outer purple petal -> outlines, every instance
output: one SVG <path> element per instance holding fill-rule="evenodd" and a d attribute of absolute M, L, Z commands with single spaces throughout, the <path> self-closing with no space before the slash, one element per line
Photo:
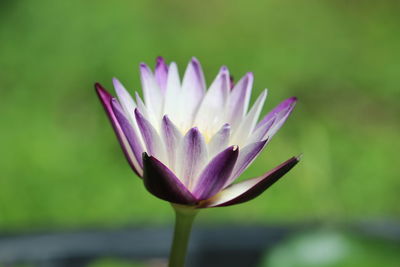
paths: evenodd
<path fill-rule="evenodd" d="M 155 77 L 157 82 L 160 87 L 161 91 L 165 94 L 165 93 L 167 86 L 168 71 L 168 67 L 165 63 L 164 59 L 162 57 L 158 57 L 156 61 L 155 73 Z"/>
<path fill-rule="evenodd" d="M 144 153 L 143 156 L 144 171 L 143 178 L 145 186 L 149 192 L 159 198 L 170 202 L 175 203 L 186 205 L 195 205 L 198 201 L 180 181 L 165 165 L 155 158 Z"/>
<path fill-rule="evenodd" d="M 135 156 L 135 157 L 141 168 L 143 168 L 142 159 L 142 154 L 144 151 L 138 136 L 137 134 L 130 123 L 128 118 L 127 118 L 122 110 L 122 108 L 117 100 L 113 98 L 111 101 L 112 107 L 114 114 L 118 121 L 122 130 L 125 135 L 130 146 Z"/>
<path fill-rule="evenodd" d="M 135 173 L 140 177 L 141 177 L 143 173 L 142 169 L 137 161 L 125 135 L 116 117 L 112 108 L 111 101 L 112 97 L 99 83 L 95 83 L 95 88 L 101 102 L 108 116 L 113 128 L 120 143 L 123 151 L 128 162 L 132 168 Z"/>
<path fill-rule="evenodd" d="M 239 150 L 237 146 L 231 146 L 214 157 L 211 161 L 205 168 L 202 172 L 199 179 L 197 184 L 194 189 L 193 194 L 200 200 L 206 199 L 214 195 L 220 191 L 230 176 L 237 159 Z"/>
<path fill-rule="evenodd" d="M 268 172 L 260 177 L 247 180 L 237 184 L 232 185 L 213 197 L 205 201 L 201 205 L 201 207 L 216 207 L 227 206 L 241 203 L 246 202 L 258 196 L 264 192 L 268 188 L 278 180 L 291 169 L 299 162 L 299 157 L 293 157 L 272 170 Z"/>
<path fill-rule="evenodd" d="M 225 185 L 225 186 L 229 186 L 234 180 L 242 174 L 245 170 L 255 159 L 263 149 L 265 146 L 267 142 L 267 140 L 257 142 L 253 143 L 246 146 L 240 150 L 238 159 L 230 178 L 228 180 Z"/>

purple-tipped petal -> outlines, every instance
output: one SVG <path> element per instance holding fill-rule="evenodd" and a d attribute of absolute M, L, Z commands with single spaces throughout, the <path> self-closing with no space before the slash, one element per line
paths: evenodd
<path fill-rule="evenodd" d="M 219 192 L 223 187 L 226 182 L 230 176 L 237 159 L 239 150 L 237 146 L 231 146 L 214 157 L 211 161 L 205 168 L 200 175 L 197 183 L 194 188 L 193 193 L 199 200 L 207 199 Z"/>
<path fill-rule="evenodd" d="M 267 143 L 267 139 L 262 141 L 256 142 L 248 145 L 241 149 L 239 153 L 238 159 L 230 178 L 226 181 L 225 187 L 229 185 L 244 172 L 247 168 L 255 159 L 263 149 Z"/>
<path fill-rule="evenodd" d="M 150 68 L 145 64 L 141 62 L 140 67 L 140 68 L 142 87 L 143 94 L 146 106 L 148 107 L 150 111 L 154 112 L 154 114 L 159 115 L 161 114 L 162 106 L 162 96 L 161 91 Z"/>
<path fill-rule="evenodd" d="M 188 205 L 195 205 L 198 201 L 180 181 L 165 165 L 155 158 L 144 153 L 143 156 L 144 171 L 143 178 L 145 186 L 150 193 L 159 198 L 170 202 L 179 204 Z"/>
<path fill-rule="evenodd" d="M 257 99 L 253 106 L 247 114 L 245 118 L 243 119 L 238 127 L 235 131 L 235 133 L 233 136 L 233 142 L 238 145 L 242 146 L 246 144 L 249 136 L 252 133 L 257 122 L 263 106 L 267 96 L 267 90 L 265 89 L 260 95 Z"/>
<path fill-rule="evenodd" d="M 283 101 L 279 104 L 262 119 L 257 125 L 255 129 L 257 129 L 261 127 L 273 119 L 275 119 L 276 122 L 280 121 L 283 117 L 288 116 L 293 109 L 297 101 L 297 97 L 292 97 Z"/>
<path fill-rule="evenodd" d="M 202 68 L 200 62 L 196 59 L 198 58 L 193 57 L 191 61 L 189 63 L 183 78 L 182 87 L 187 90 L 193 90 L 198 93 L 196 94 L 202 95 L 204 94 L 206 87 L 205 80 Z"/>
<path fill-rule="evenodd" d="M 163 161 L 165 161 L 166 157 L 165 153 L 165 149 L 160 137 L 157 132 L 147 119 L 145 119 L 138 109 L 135 109 L 135 112 L 136 120 L 140 130 L 147 149 L 147 151 L 151 156 L 155 156 L 159 159 Z"/>
<path fill-rule="evenodd" d="M 230 132 L 231 128 L 229 124 L 224 124 L 220 130 L 211 138 L 208 144 L 209 157 L 211 158 L 228 146 L 230 136 Z"/>
<path fill-rule="evenodd" d="M 267 139 L 270 140 L 268 133 L 274 126 L 275 122 L 275 118 L 272 118 L 271 120 L 267 122 L 263 125 L 254 131 L 251 135 L 248 141 L 250 143 L 252 143 Z"/>
<path fill-rule="evenodd" d="M 203 131 L 207 132 L 207 128 L 215 129 L 216 125 L 218 127 L 227 121 L 224 119 L 225 104 L 228 99 L 229 91 L 230 91 L 229 72 L 227 68 L 224 65 L 220 70 L 217 76 L 211 85 L 204 98 L 197 112 L 195 120 L 195 125 L 199 127 Z M 217 113 L 221 116 L 216 116 Z"/>
<path fill-rule="evenodd" d="M 172 62 L 169 66 L 168 72 L 167 83 L 167 87 L 165 95 L 164 104 L 164 111 L 163 115 L 167 114 L 171 117 L 175 118 L 179 118 L 181 114 L 180 108 L 181 104 L 182 95 L 181 90 L 181 84 L 177 66 L 175 62 Z M 175 123 L 179 123 L 181 121 L 175 121 Z"/>
<path fill-rule="evenodd" d="M 142 154 L 144 151 L 140 140 L 139 137 L 126 116 L 125 115 L 118 101 L 114 98 L 111 101 L 113 111 L 116 118 L 131 148 L 133 153 L 134 153 L 135 157 L 141 168 L 143 168 L 142 161 Z"/>
<path fill-rule="evenodd" d="M 129 93 L 117 78 L 113 78 L 113 83 L 119 102 L 121 105 L 124 111 L 130 119 L 134 119 L 134 109 L 136 108 L 136 104 L 135 102 Z"/>
<path fill-rule="evenodd" d="M 155 77 L 158 84 L 162 92 L 165 94 L 165 92 L 167 88 L 168 68 L 168 67 L 165 63 L 164 59 L 161 57 L 157 57 L 155 69 Z"/>
<path fill-rule="evenodd" d="M 127 160 L 134 172 L 140 177 L 142 177 L 143 171 L 133 152 L 125 135 L 115 115 L 111 104 L 112 96 L 98 83 L 96 83 L 95 86 L 96 91 L 101 102 L 108 116 L 114 130 L 121 146 Z"/>
<path fill-rule="evenodd" d="M 202 100 L 206 90 L 205 81 L 203 73 L 201 66 L 199 62 L 196 58 L 193 58 L 188 65 L 183 78 L 182 85 L 180 100 L 180 112 L 185 112 L 186 119 L 182 121 L 184 123 L 183 128 L 187 128 L 191 125 L 196 112 Z"/>
<path fill-rule="evenodd" d="M 231 123 L 233 128 L 237 127 L 238 118 L 243 118 L 247 111 L 250 99 L 251 92 L 254 78 L 253 79 L 253 75 L 250 71 L 242 78 L 241 78 L 233 88 L 230 96 L 227 108 L 228 113 L 227 118 L 230 123 Z"/>
<path fill-rule="evenodd" d="M 260 177 L 251 179 L 232 185 L 213 197 L 205 201 L 201 205 L 201 207 L 215 207 L 228 206 L 246 202 L 253 199 L 261 194 L 291 169 L 299 162 L 299 157 L 293 157 L 272 170 L 268 172 Z"/>
<path fill-rule="evenodd" d="M 168 117 L 166 114 L 163 118 L 161 130 L 163 139 L 166 146 L 167 153 L 169 162 L 169 166 L 173 171 L 175 168 L 175 160 L 177 151 L 180 143 L 183 137 L 179 130 L 177 128 Z"/>
<path fill-rule="evenodd" d="M 181 180 L 190 190 L 195 183 L 195 179 L 198 175 L 204 166 L 206 162 L 207 158 L 207 151 L 206 144 L 204 138 L 197 128 L 191 128 L 186 134 L 183 138 L 178 153 L 178 158 L 181 160 L 177 164 L 178 176 Z"/>

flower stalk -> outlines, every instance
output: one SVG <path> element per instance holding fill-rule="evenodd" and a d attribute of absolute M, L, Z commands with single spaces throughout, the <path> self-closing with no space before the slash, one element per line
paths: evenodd
<path fill-rule="evenodd" d="M 172 204 L 175 212 L 175 223 L 174 234 L 170 254 L 168 267 L 184 267 L 191 231 L 194 219 L 198 212 L 198 209 L 191 208 L 191 207 L 174 204 Z"/>

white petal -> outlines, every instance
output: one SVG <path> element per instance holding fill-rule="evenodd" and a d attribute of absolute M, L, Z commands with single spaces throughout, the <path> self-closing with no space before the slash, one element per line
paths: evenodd
<path fill-rule="evenodd" d="M 240 147 L 245 145 L 248 138 L 248 137 L 253 130 L 257 122 L 267 96 L 267 91 L 266 88 L 258 98 L 253 106 L 245 118 L 241 123 L 236 131 L 234 132 L 232 140 L 233 144 L 239 145 Z"/>
<path fill-rule="evenodd" d="M 225 113 L 224 113 L 227 100 L 230 89 L 229 72 L 226 67 L 222 67 L 219 73 L 210 87 L 200 106 L 196 116 L 195 124 L 200 130 L 203 133 L 209 138 L 225 123 L 226 123 Z"/>
<path fill-rule="evenodd" d="M 169 118 L 175 123 L 179 125 L 181 122 L 180 118 L 182 115 L 179 108 L 181 100 L 181 87 L 179 75 L 176 63 L 172 62 L 169 67 L 167 82 L 167 86 L 165 98 L 164 111 L 163 113 L 169 116 Z"/>
<path fill-rule="evenodd" d="M 229 98 L 226 109 L 227 115 L 227 122 L 229 122 L 234 131 L 239 125 L 241 121 L 246 114 L 248 107 L 250 99 L 253 82 L 253 73 L 248 73 L 243 77 L 242 77 L 234 87 L 231 92 Z"/>
<path fill-rule="evenodd" d="M 230 128 L 231 128 L 229 124 L 226 124 L 213 136 L 208 144 L 209 158 L 211 158 L 215 156 L 215 155 L 223 150 L 228 147 L 230 134 Z"/>
<path fill-rule="evenodd" d="M 138 137 L 139 140 L 142 146 L 144 145 L 143 141 L 141 137 L 139 129 L 137 125 L 136 120 L 134 113 L 134 111 L 137 107 L 135 102 L 131 96 L 127 91 L 124 86 L 120 83 L 118 79 L 114 78 L 113 83 L 119 102 L 121 105 L 125 114 L 126 114 L 131 124 L 133 129 Z"/>
<path fill-rule="evenodd" d="M 154 76 L 149 67 L 145 64 L 141 62 L 140 66 L 142 89 L 144 97 L 145 102 L 149 113 L 154 113 L 155 118 L 160 119 L 162 114 L 161 113 L 163 106 L 163 102 L 162 93 L 158 85 Z"/>
<path fill-rule="evenodd" d="M 189 128 L 192 125 L 195 113 L 205 93 L 205 81 L 203 73 L 201 66 L 199 62 L 196 58 L 192 58 L 187 68 L 183 78 L 181 95 L 182 93 L 182 100 L 180 104 L 180 112 L 184 114 L 183 127 L 185 129 Z"/>

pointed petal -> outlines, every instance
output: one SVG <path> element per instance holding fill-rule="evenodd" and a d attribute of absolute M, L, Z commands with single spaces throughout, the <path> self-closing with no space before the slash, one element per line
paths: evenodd
<path fill-rule="evenodd" d="M 111 103 L 112 96 L 98 83 L 96 83 L 95 86 L 96 91 L 101 102 L 108 116 L 114 130 L 121 146 L 127 160 L 130 165 L 135 173 L 140 177 L 142 176 L 143 172 L 141 167 L 136 159 L 127 139 L 116 117 L 112 108 Z"/>
<path fill-rule="evenodd" d="M 178 176 L 181 180 L 190 190 L 195 183 L 195 179 L 198 175 L 204 166 L 207 160 L 207 150 L 204 138 L 197 128 L 191 128 L 183 138 L 178 153 L 179 163 L 178 161 L 176 167 L 178 171 Z"/>
<path fill-rule="evenodd" d="M 249 139 L 248 142 L 249 143 L 259 142 L 259 141 L 267 139 L 270 140 L 268 133 L 274 125 L 275 121 L 275 118 L 272 118 L 270 121 L 266 122 L 266 123 L 255 130 L 254 130 Z"/>
<path fill-rule="evenodd" d="M 227 147 L 229 143 L 230 132 L 230 128 L 231 128 L 229 124 L 224 124 L 220 130 L 212 137 L 208 144 L 209 157 L 211 158 L 213 157 Z"/>
<path fill-rule="evenodd" d="M 257 125 L 256 129 L 258 129 L 266 126 L 271 119 L 274 118 L 274 122 L 273 124 L 265 135 L 264 138 L 268 137 L 270 139 L 274 136 L 276 132 L 280 129 L 287 119 L 293 110 L 295 106 L 297 99 L 298 98 L 293 97 L 284 101 L 274 109 Z"/>
<path fill-rule="evenodd" d="M 297 99 L 296 97 L 292 97 L 283 101 L 279 104 L 271 111 L 257 124 L 256 129 L 257 129 L 266 123 L 268 123 L 271 119 L 276 118 L 278 119 L 275 120 L 278 120 L 284 116 L 288 112 L 290 113 L 293 109 L 297 101 Z M 280 114 L 282 115 L 279 117 L 277 118 L 277 115 Z M 287 111 L 285 112 L 281 113 L 283 112 L 281 111 Z"/>
<path fill-rule="evenodd" d="M 202 69 L 200 63 L 196 58 L 192 58 L 192 59 L 187 68 L 183 78 L 182 87 L 181 94 L 182 92 L 182 99 L 180 108 L 180 112 L 184 112 L 186 116 L 182 122 L 184 128 L 189 128 L 193 121 L 194 116 L 205 93 L 205 81 Z"/>
<path fill-rule="evenodd" d="M 169 166 L 171 170 L 175 170 L 175 164 L 176 154 L 178 150 L 181 141 L 183 137 L 179 130 L 176 127 L 170 120 L 166 114 L 163 118 L 162 125 L 161 129 L 162 137 L 166 146 L 167 154 L 168 154 Z"/>
<path fill-rule="evenodd" d="M 222 67 L 219 73 L 208 90 L 206 95 L 201 103 L 198 111 L 196 116 L 195 125 L 199 127 L 202 132 L 213 133 L 212 131 L 227 121 L 224 116 L 225 106 L 228 96 L 230 90 L 229 73 L 228 69 L 226 67 Z"/>
<path fill-rule="evenodd" d="M 169 67 L 167 82 L 167 88 L 165 97 L 164 112 L 163 114 L 167 114 L 169 116 L 173 118 L 178 118 L 178 123 L 180 123 L 182 115 L 180 111 L 181 99 L 182 96 L 181 91 L 181 87 L 179 75 L 176 63 L 172 62 Z"/>
<path fill-rule="evenodd" d="M 141 62 L 140 68 L 142 87 L 143 94 L 146 106 L 148 107 L 148 111 L 153 113 L 153 117 L 157 118 L 161 116 L 162 106 L 163 108 L 162 94 L 153 74 L 149 67 L 145 64 Z"/>
<path fill-rule="evenodd" d="M 155 78 L 160 88 L 162 93 L 165 94 L 167 87 L 168 68 L 168 67 L 165 63 L 164 59 L 161 57 L 157 57 L 155 71 Z"/>
<path fill-rule="evenodd" d="M 120 104 L 133 129 L 135 133 L 139 133 L 139 130 L 134 113 L 134 111 L 137 107 L 135 102 L 131 96 L 125 88 L 119 81 L 118 79 L 114 78 L 113 81 L 114 87 Z M 142 147 L 144 144 L 140 135 L 140 133 L 138 136 L 139 141 Z M 142 157 L 140 153 L 140 163 Z"/>
<path fill-rule="evenodd" d="M 186 205 L 192 205 L 198 202 L 197 200 L 189 191 L 179 180 L 165 165 L 155 158 L 144 153 L 143 156 L 144 171 L 143 178 L 145 186 L 149 192 L 159 198 L 170 202 L 175 203 Z"/>
<path fill-rule="evenodd" d="M 254 78 L 253 79 L 253 75 L 250 71 L 241 79 L 238 82 L 233 88 L 231 93 L 229 99 L 227 106 L 227 121 L 231 124 L 233 129 L 236 129 L 237 125 L 237 122 L 240 122 L 240 119 L 244 117 L 247 111 L 250 99 L 253 82 Z"/>
<path fill-rule="evenodd" d="M 131 148 L 134 155 L 141 168 L 143 168 L 142 161 L 142 154 L 144 151 L 142 145 L 142 144 L 137 133 L 133 128 L 131 124 L 126 116 L 123 111 L 122 108 L 118 102 L 114 97 L 111 101 L 113 111 L 116 118 Z"/>
<path fill-rule="evenodd" d="M 160 160 L 164 162 L 166 158 L 164 145 L 160 137 L 157 132 L 154 128 L 149 122 L 149 121 L 145 119 L 138 109 L 135 109 L 135 114 L 137 122 L 147 149 L 147 151 L 151 156 L 155 156 L 156 157 Z"/>
<path fill-rule="evenodd" d="M 299 157 L 293 157 L 272 170 L 268 172 L 260 177 L 251 179 L 232 185 L 213 197 L 205 201 L 201 205 L 201 207 L 216 207 L 227 206 L 241 203 L 246 202 L 253 199 L 261 194 L 291 169 L 299 162 Z"/>
<path fill-rule="evenodd" d="M 240 144 L 238 145 L 243 146 L 248 138 L 248 137 L 253 130 L 256 124 L 260 114 L 266 98 L 267 94 L 267 90 L 264 90 L 260 96 L 258 98 L 252 108 L 246 116 L 242 121 L 238 128 L 235 132 L 233 136 L 233 142 L 236 144 Z"/>
<path fill-rule="evenodd" d="M 136 103 L 128 92 L 118 79 L 114 78 L 113 79 L 113 83 L 119 102 L 124 110 L 125 114 L 127 114 L 130 119 L 134 118 L 134 111 L 136 107 Z"/>
<path fill-rule="evenodd" d="M 205 168 L 202 172 L 194 189 L 193 194 L 200 200 L 206 199 L 214 195 L 220 191 L 230 176 L 237 159 L 239 150 L 237 146 L 231 146 L 214 157 L 211 161 Z"/>
<path fill-rule="evenodd" d="M 247 168 L 255 159 L 258 156 L 265 146 L 267 142 L 267 140 L 263 140 L 265 141 L 256 142 L 248 145 L 241 149 L 239 153 L 239 156 L 233 171 L 230 177 L 225 185 L 225 187 L 229 185 L 244 172 Z"/>

